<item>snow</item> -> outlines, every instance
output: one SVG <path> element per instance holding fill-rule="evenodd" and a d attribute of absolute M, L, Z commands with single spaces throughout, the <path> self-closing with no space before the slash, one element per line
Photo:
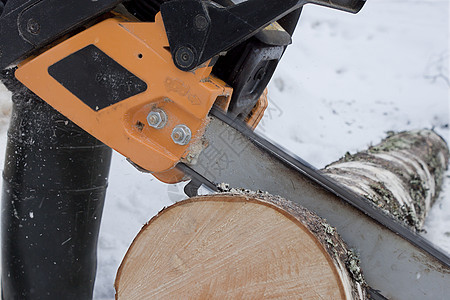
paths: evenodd
<path fill-rule="evenodd" d="M 446 0 L 370 0 L 359 14 L 353 15 L 311 5 L 305 7 L 298 27 L 294 36 L 294 43 L 288 49 L 269 86 L 269 107 L 264 118 L 257 131 L 287 148 L 315 166 L 320 168 L 344 155 L 346 151 L 355 152 L 378 142 L 391 130 L 396 131 L 423 128 L 433 128 L 449 142 L 450 136 L 448 125 L 449 121 L 449 5 Z M 183 198 L 182 185 L 168 185 L 161 183 L 151 175 L 138 172 L 119 154 L 114 153 L 109 186 L 100 234 L 99 247 L 98 274 L 95 289 L 95 299 L 114 299 L 113 283 L 116 271 L 129 245 L 142 226 L 161 209 Z M 432 209 L 427 220 L 425 237 L 446 251 L 450 253 L 450 173 L 447 174 L 444 192 Z M 10 110 L 10 94 L 0 85 L 0 169 L 3 165 L 7 120 Z"/>

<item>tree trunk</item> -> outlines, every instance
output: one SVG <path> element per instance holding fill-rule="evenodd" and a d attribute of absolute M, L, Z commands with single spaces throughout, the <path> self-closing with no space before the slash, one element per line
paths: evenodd
<path fill-rule="evenodd" d="M 447 167 L 449 155 L 449 150 L 444 140 L 433 131 L 429 130 L 418 130 L 391 134 L 379 144 L 371 147 L 367 150 L 353 154 L 348 153 L 338 161 L 327 166 L 322 170 L 325 175 L 337 181 L 362 196 L 370 200 L 379 207 L 403 222 L 417 230 L 421 230 L 425 221 L 425 217 L 431 206 L 438 196 L 443 180 L 443 174 Z"/>
<path fill-rule="evenodd" d="M 119 269 L 116 279 L 116 299 L 152 299 L 156 298 L 173 299 L 260 299 L 264 298 L 327 299 L 364 299 L 366 295 L 364 280 L 358 265 L 358 260 L 345 244 L 333 228 L 322 219 L 307 210 L 284 199 L 260 193 L 246 193 L 234 194 L 229 193 L 196 197 L 177 203 L 162 211 L 147 224 L 143 228 L 131 245 Z"/>

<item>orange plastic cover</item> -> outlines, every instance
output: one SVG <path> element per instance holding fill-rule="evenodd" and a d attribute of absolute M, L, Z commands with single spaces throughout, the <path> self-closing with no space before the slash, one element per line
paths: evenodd
<path fill-rule="evenodd" d="M 133 23 L 114 18 L 103 21 L 68 39 L 33 59 L 24 62 L 16 72 L 16 77 L 26 86 L 52 106 L 79 126 L 141 167 L 155 173 L 166 172 L 175 166 L 177 162 L 188 154 L 190 145 L 198 143 L 207 122 L 207 114 L 217 98 L 225 102 L 229 101 L 232 91 L 225 83 L 211 75 L 211 67 L 206 64 L 191 72 L 184 72 L 176 68 L 173 63 L 161 16 L 158 13 L 155 23 Z M 127 70 L 146 83 L 147 87 L 145 91 L 99 110 L 91 108 L 73 94 L 49 74 L 49 67 L 81 49 L 90 45 L 94 45 Z M 182 123 L 191 129 L 192 139 L 188 145 L 183 146 L 174 143 L 171 137 L 173 127 Z M 149 126 L 146 119 L 149 112 L 155 108 L 163 109 L 169 118 L 165 128 L 157 129 Z"/>

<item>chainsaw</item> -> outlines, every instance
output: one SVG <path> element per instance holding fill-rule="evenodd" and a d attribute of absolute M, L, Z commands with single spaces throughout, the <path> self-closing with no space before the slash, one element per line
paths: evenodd
<path fill-rule="evenodd" d="M 307 4 L 315 4 L 356 14 L 365 5 L 365 0 L 284 0 L 280 1 L 252 0 L 245 1 L 159 0 L 79 0 L 75 1 L 39 0 L 18 1 L 10 0 L 4 5 L 0 20 L 0 69 L 16 65 L 15 77 L 35 94 L 87 132 L 126 157 L 139 170 L 150 173 L 165 183 L 189 181 L 184 192 L 189 196 L 198 195 L 201 187 L 218 192 L 217 185 L 224 182 L 234 187 L 265 191 L 293 200 L 324 218 L 336 228 L 346 242 L 358 250 L 371 297 L 378 299 L 390 298 L 407 299 L 444 299 L 450 292 L 450 258 L 426 240 L 361 197 L 323 175 L 305 161 L 260 136 L 254 132 L 268 105 L 266 87 L 291 40 L 303 6 Z"/>

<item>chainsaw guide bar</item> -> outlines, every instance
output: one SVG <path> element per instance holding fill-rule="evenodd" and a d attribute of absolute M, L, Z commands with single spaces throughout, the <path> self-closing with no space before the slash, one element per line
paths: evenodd
<path fill-rule="evenodd" d="M 266 191 L 271 194 L 278 195 L 301 205 L 321 216 L 334 226 L 349 246 L 355 248 L 359 253 L 366 280 L 372 289 L 371 293 L 376 299 L 382 295 L 389 299 L 444 299 L 450 292 L 450 257 L 425 239 L 376 207 L 369 201 L 357 195 L 343 186 L 321 175 L 319 171 L 300 158 L 290 153 L 253 132 L 241 121 L 231 118 L 219 109 L 213 108 L 210 113 L 212 119 L 204 134 L 209 146 L 199 156 L 195 164 L 179 164 L 178 167 L 192 178 L 193 182 L 187 189 L 194 197 L 192 187 L 204 185 L 213 190 L 217 190 L 217 184 L 226 183 L 231 187 Z M 376 296 L 376 289 L 381 294 Z"/>

